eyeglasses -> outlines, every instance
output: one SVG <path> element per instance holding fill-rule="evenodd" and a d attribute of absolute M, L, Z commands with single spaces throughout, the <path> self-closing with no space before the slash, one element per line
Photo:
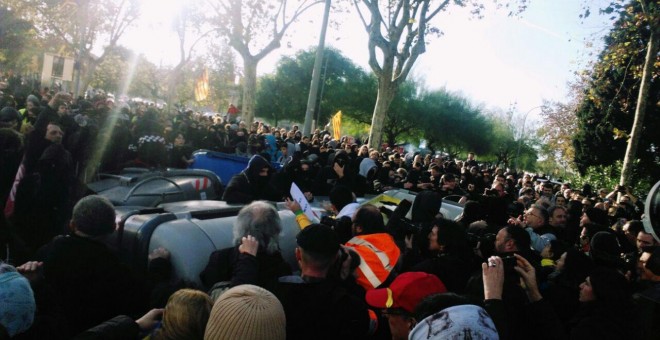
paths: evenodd
<path fill-rule="evenodd" d="M 541 218 L 541 217 L 531 212 L 527 212 L 526 211 L 525 216 L 531 216 L 529 215 L 534 216 L 537 218 Z"/>

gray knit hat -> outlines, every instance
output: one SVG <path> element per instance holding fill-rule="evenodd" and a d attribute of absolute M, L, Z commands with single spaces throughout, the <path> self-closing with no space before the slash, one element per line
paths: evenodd
<path fill-rule="evenodd" d="M 206 328 L 204 339 L 224 339 L 277 340 L 286 338 L 286 320 L 283 308 L 278 299 L 270 292 L 260 287 L 252 285 L 240 285 L 226 291 L 215 303 L 211 312 Z"/>

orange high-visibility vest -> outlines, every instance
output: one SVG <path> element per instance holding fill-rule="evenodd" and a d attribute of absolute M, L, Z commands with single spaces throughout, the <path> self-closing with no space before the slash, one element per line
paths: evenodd
<path fill-rule="evenodd" d="M 391 235 L 384 233 L 361 235 L 353 237 L 344 245 L 351 248 L 361 257 L 360 265 L 356 270 L 357 283 L 367 290 L 374 289 L 382 284 L 390 274 L 399 259 L 400 252 Z"/>

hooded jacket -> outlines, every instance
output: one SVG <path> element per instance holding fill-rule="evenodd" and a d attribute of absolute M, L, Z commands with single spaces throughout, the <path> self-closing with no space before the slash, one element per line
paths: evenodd
<path fill-rule="evenodd" d="M 223 195 L 222 200 L 226 201 L 230 204 L 246 204 L 256 200 L 264 200 L 277 201 L 281 200 L 282 196 L 270 183 L 271 176 L 274 171 L 271 165 L 266 159 L 259 155 L 253 155 L 248 164 L 247 168 L 240 173 L 232 177 L 227 186 Z M 262 168 L 269 168 L 268 176 L 260 176 L 259 174 Z"/>

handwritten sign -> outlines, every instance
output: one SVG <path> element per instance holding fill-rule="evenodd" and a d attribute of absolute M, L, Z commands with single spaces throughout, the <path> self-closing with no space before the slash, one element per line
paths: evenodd
<path fill-rule="evenodd" d="M 305 196 L 296 184 L 293 182 L 290 191 L 291 196 L 300 206 L 302 210 L 312 223 L 319 223 L 320 221 L 318 217 L 307 200 Z"/>

